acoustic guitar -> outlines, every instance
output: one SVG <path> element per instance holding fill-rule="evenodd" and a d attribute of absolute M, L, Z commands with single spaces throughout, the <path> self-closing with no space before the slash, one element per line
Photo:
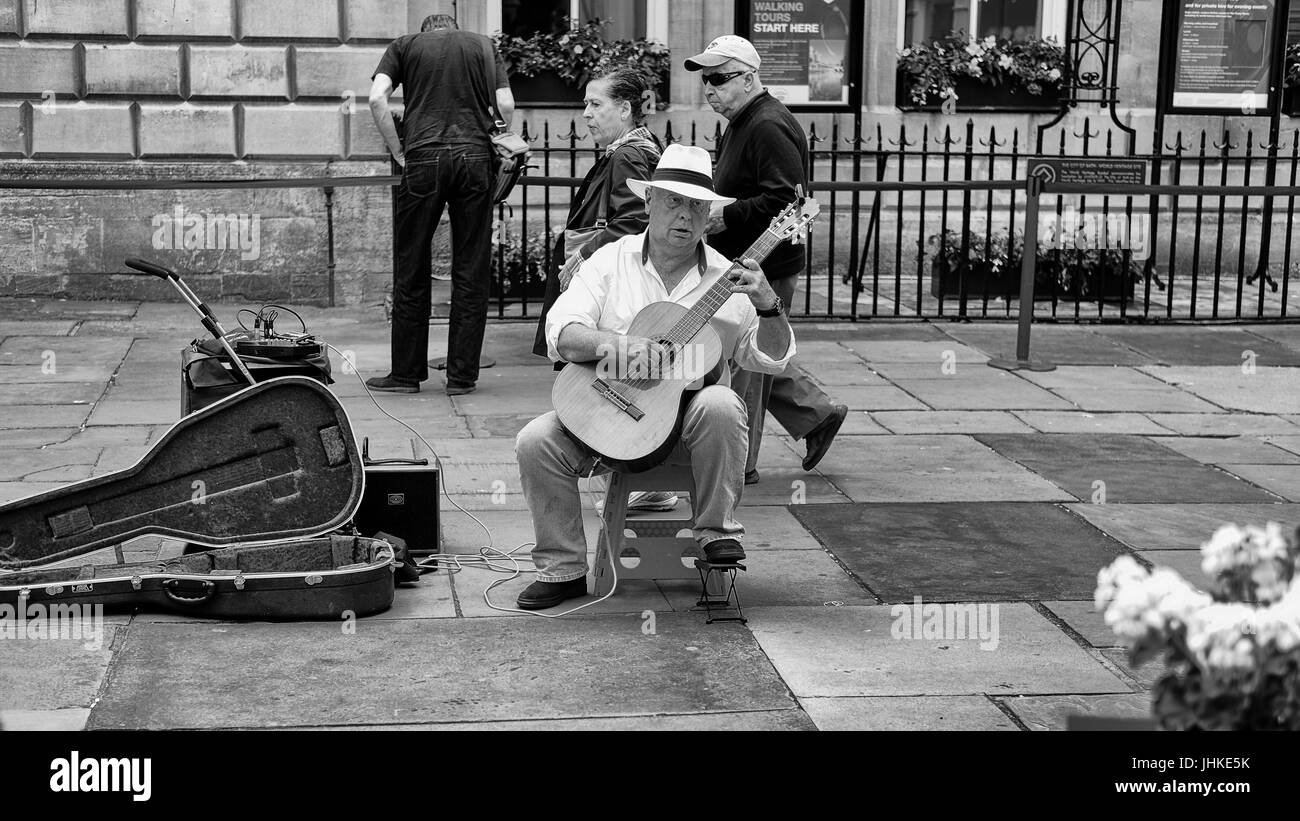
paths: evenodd
<path fill-rule="evenodd" d="M 569 363 L 561 370 L 553 386 L 552 401 L 561 423 L 570 436 L 600 457 L 605 464 L 624 472 L 639 472 L 655 466 L 670 453 L 680 435 L 687 390 L 697 389 L 719 363 L 723 343 L 708 322 L 732 295 L 733 273 L 742 266 L 734 262 L 690 308 L 671 302 L 654 302 L 638 312 L 626 335 L 653 339 L 670 352 L 668 357 L 641 372 L 619 372 L 617 351 L 609 351 L 595 361 Z M 819 203 L 801 192 L 799 200 L 787 206 L 739 259 L 751 258 L 761 263 L 781 241 L 803 236 L 807 225 L 819 214 Z"/>

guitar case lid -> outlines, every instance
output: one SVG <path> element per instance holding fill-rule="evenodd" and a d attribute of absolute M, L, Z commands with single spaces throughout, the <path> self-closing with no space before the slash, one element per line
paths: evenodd
<path fill-rule="evenodd" d="M 339 528 L 353 517 L 364 495 L 364 470 L 351 425 L 339 400 L 318 381 L 302 377 L 281 377 L 251 386 L 178 421 L 133 467 L 0 505 L 0 571 L 36 566 L 83 554 L 145 534 L 163 535 L 214 547 L 314 536 Z"/>

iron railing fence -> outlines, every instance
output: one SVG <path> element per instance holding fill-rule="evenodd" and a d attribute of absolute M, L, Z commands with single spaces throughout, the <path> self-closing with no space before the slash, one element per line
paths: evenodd
<path fill-rule="evenodd" d="M 1074 127 L 1059 129 L 1040 141 L 1033 130 L 978 129 L 971 119 L 962 128 L 901 125 L 890 135 L 881 123 L 860 129 L 808 127 L 810 188 L 822 203 L 822 213 L 809 234 L 807 270 L 791 311 L 797 317 L 826 320 L 893 318 L 1015 318 L 1024 209 L 1023 180 L 1034 159 L 1121 157 L 1145 161 L 1150 182 L 1194 186 L 1264 186 L 1269 182 L 1295 189 L 1300 160 L 1300 129 L 1280 146 L 1262 143 L 1257 133 L 1178 132 L 1158 151 L 1130 155 L 1112 131 L 1097 132 L 1086 119 Z M 1035 314 L 1040 319 L 1067 321 L 1252 321 L 1293 319 L 1300 315 L 1291 281 L 1297 253 L 1295 194 L 1220 196 L 1204 192 L 1142 196 L 1050 195 L 1043 201 Z M 545 124 L 540 134 L 523 134 L 534 146 L 533 166 L 508 206 L 502 206 L 498 263 L 510 252 L 531 261 L 539 277 L 551 263 L 553 241 L 565 218 L 570 198 L 597 154 L 576 121 L 561 135 Z M 540 296 L 512 288 L 498 264 L 497 316 L 537 316 Z M 722 129 L 676 128 L 669 122 L 659 136 L 665 144 L 679 141 L 713 150 Z"/>

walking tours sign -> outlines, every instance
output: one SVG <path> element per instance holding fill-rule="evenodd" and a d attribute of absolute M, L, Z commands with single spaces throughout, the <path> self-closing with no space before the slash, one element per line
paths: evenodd
<path fill-rule="evenodd" d="M 1162 102 L 1170 113 L 1269 114 L 1279 100 L 1288 0 L 1165 0 L 1165 21 L 1166 37 L 1162 38 L 1162 76 L 1164 88 Z"/>
<path fill-rule="evenodd" d="M 851 0 L 737 0 L 737 32 L 752 42 L 761 60 L 761 74 L 765 88 L 787 106 L 803 110 L 847 110 L 861 104 L 861 55 L 862 5 Z"/>

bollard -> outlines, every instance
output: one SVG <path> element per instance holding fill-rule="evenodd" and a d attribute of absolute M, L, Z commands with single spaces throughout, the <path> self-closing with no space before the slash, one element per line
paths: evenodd
<path fill-rule="evenodd" d="M 1025 370 L 1041 372 L 1056 370 L 1053 363 L 1030 358 L 1030 334 L 1033 315 L 1033 293 L 1036 270 L 1039 199 L 1045 180 L 1031 169 L 1026 179 L 1026 196 L 1025 237 L 1022 254 L 1019 311 L 1015 359 L 1002 357 L 992 358 L 986 363 L 991 367 L 1007 370 Z"/>

